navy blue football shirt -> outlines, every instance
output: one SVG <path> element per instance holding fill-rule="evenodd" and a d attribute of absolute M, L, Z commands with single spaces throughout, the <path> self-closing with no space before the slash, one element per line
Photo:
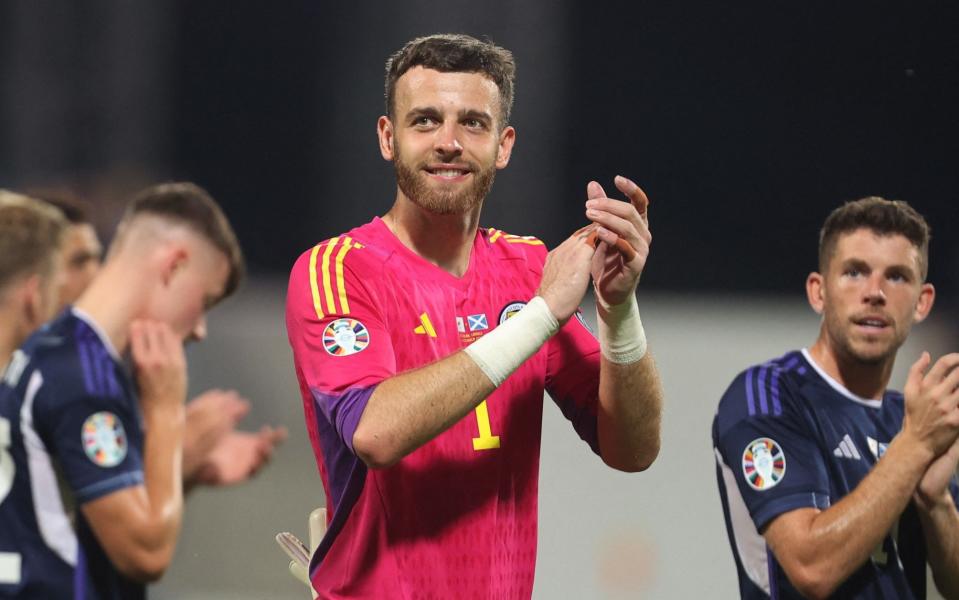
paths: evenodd
<path fill-rule="evenodd" d="M 33 335 L 11 358 L 0 384 L 0 598 L 46 598 L 88 600 L 136 599 L 145 597 L 145 586 L 127 579 L 113 567 L 82 514 L 76 507 L 111 493 L 143 482 L 142 451 L 142 419 L 132 379 L 109 341 L 85 315 L 71 308 Z"/>
<path fill-rule="evenodd" d="M 881 400 L 859 398 L 819 368 L 805 349 L 750 368 L 738 375 L 722 397 L 712 430 L 720 494 L 729 538 L 738 573 L 742 599 L 801 598 L 759 533 L 779 514 L 808 507 L 824 510 L 852 491 L 871 470 L 901 427 L 904 414 L 903 394 L 888 390 Z M 920 599 L 926 596 L 926 554 L 922 529 L 915 509 L 911 503 L 867 562 L 836 590 L 835 598 L 877 599 L 881 598 Z M 957 494 L 955 478 L 950 488 L 954 499 Z"/>

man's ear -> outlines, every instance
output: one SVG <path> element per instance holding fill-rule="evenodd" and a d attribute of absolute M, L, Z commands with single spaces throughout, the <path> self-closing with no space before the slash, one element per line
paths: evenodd
<path fill-rule="evenodd" d="M 177 243 L 171 243 L 161 246 L 159 258 L 158 256 L 161 279 L 165 287 L 169 285 L 173 279 L 186 265 L 190 256 L 189 250 L 183 244 Z"/>
<path fill-rule="evenodd" d="M 807 299 L 810 305 L 817 314 L 822 314 L 824 309 L 825 301 L 825 289 L 823 276 L 817 272 L 812 272 L 807 276 L 806 287 Z"/>
<path fill-rule="evenodd" d="M 500 132 L 495 165 L 497 169 L 502 169 L 506 167 L 510 159 L 512 150 L 516 139 L 516 130 L 511 126 L 507 126 Z"/>
<path fill-rule="evenodd" d="M 923 321 L 928 316 L 932 309 L 935 299 L 935 289 L 932 283 L 924 283 L 921 287 L 919 296 L 914 314 L 914 322 L 918 323 Z"/>
<path fill-rule="evenodd" d="M 24 318 L 24 323 L 28 332 L 32 332 L 45 322 L 47 316 L 45 311 L 42 284 L 42 279 L 40 274 L 34 273 L 28 277 L 20 284 L 17 296 Z"/>
<path fill-rule="evenodd" d="M 394 146 L 394 132 L 393 125 L 389 117 L 384 115 L 380 117 L 377 122 L 377 132 L 380 151 L 383 158 L 388 161 L 392 161 L 395 157 Z"/>

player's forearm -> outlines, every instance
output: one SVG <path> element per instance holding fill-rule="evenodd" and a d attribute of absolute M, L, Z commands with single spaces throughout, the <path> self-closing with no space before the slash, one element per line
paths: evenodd
<path fill-rule="evenodd" d="M 893 440 L 882 459 L 851 493 L 829 508 L 813 516 L 806 525 L 786 535 L 773 531 L 778 522 L 771 523 L 766 532 L 767 541 L 792 582 L 806 595 L 813 597 L 827 597 L 869 559 L 871 554 L 877 550 L 910 500 L 921 475 L 931 460 L 926 449 L 901 434 Z"/>
<path fill-rule="evenodd" d="M 390 466 L 443 432 L 470 412 L 496 388 L 470 356 L 461 351 L 427 366 L 392 377 L 381 382 L 370 397 L 353 436 L 354 451 L 369 467 L 382 468 Z"/>
<path fill-rule="evenodd" d="M 663 395 L 659 374 L 651 354 L 647 353 L 640 361 L 628 364 L 613 363 L 605 358 L 601 359 L 599 406 L 597 421 L 600 451 L 604 462 L 614 468 L 629 472 L 640 471 L 649 467 L 657 456 L 660 448 L 660 436 Z"/>
<path fill-rule="evenodd" d="M 947 488 L 938 502 L 928 506 L 917 503 L 918 511 L 924 534 L 928 561 L 937 587 L 941 594 L 947 598 L 959 598 L 959 516 L 953 499 Z"/>
<path fill-rule="evenodd" d="M 139 538 L 141 545 L 148 550 L 171 556 L 178 535 L 183 509 L 182 474 L 182 449 L 185 426 L 184 409 L 182 405 L 161 407 L 145 411 L 144 470 L 144 483 L 148 501 Z"/>
<path fill-rule="evenodd" d="M 536 295 L 519 312 L 465 349 L 425 367 L 389 378 L 378 385 L 368 400 L 353 436 L 354 451 L 368 465 L 374 467 L 388 467 L 443 432 L 473 409 L 541 347 L 558 330 L 559 324 L 545 300 Z"/>

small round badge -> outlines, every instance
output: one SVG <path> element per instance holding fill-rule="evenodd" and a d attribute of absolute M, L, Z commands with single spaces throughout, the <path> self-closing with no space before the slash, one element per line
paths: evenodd
<path fill-rule="evenodd" d="M 763 437 L 750 442 L 744 450 L 742 461 L 743 472 L 747 482 L 752 488 L 758 491 L 765 491 L 777 485 L 783 478 L 786 466 L 785 456 L 779 444 L 770 438 Z"/>
<path fill-rule="evenodd" d="M 323 332 L 323 344 L 327 353 L 334 356 L 346 356 L 360 352 L 370 344 L 370 334 L 366 327 L 360 322 L 354 319 L 342 318 L 329 323 Z"/>
<path fill-rule="evenodd" d="M 123 425 L 116 415 L 110 412 L 102 411 L 90 415 L 85 421 L 82 428 L 82 441 L 85 453 L 92 462 L 98 466 L 106 468 L 113 467 L 121 463 L 127 455 L 128 443 Z"/>
<path fill-rule="evenodd" d="M 519 301 L 508 303 L 501 311 L 498 320 L 498 324 L 502 324 L 525 307 L 526 303 Z"/>

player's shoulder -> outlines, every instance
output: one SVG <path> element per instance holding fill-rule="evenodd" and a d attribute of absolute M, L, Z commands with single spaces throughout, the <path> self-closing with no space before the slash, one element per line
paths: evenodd
<path fill-rule="evenodd" d="M 479 234 L 483 242 L 488 248 L 492 255 L 498 258 L 506 260 L 523 260 L 535 264 L 541 265 L 545 260 L 548 250 L 544 242 L 534 236 L 509 233 L 493 227 L 479 229 Z"/>
<path fill-rule="evenodd" d="M 356 273 L 363 276 L 372 275 L 383 269 L 393 250 L 382 238 L 382 234 L 372 221 L 349 231 L 324 239 L 301 253 L 295 262 L 291 272 L 291 287 L 295 281 L 305 284 L 317 276 L 322 277 L 341 277 L 348 273 Z"/>
<path fill-rule="evenodd" d="M 738 373 L 721 398 L 716 418 L 716 423 L 720 434 L 744 419 L 787 416 L 796 403 L 803 380 L 810 367 L 800 351 L 791 351 L 782 356 L 765 362 L 752 365 Z"/>
<path fill-rule="evenodd" d="M 105 396 L 119 395 L 120 387 L 116 380 L 113 357 L 99 334 L 90 323 L 78 316 L 72 308 L 66 310 L 53 320 L 40 328 L 16 351 L 5 376 L 8 384 L 15 387 L 28 384 L 30 378 L 34 378 L 44 389 L 53 392 L 44 394 L 48 401 L 58 405 L 68 402 L 79 395 L 94 393 Z"/>

